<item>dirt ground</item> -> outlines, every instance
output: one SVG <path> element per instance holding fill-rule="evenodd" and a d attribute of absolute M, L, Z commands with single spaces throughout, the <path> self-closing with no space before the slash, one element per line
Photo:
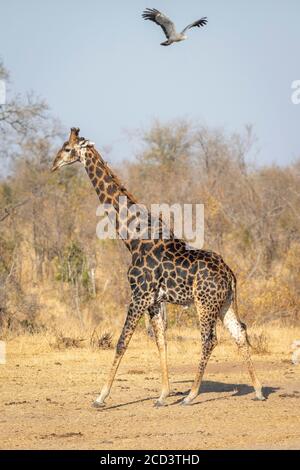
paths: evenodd
<path fill-rule="evenodd" d="M 157 409 L 152 405 L 160 390 L 160 376 L 159 361 L 155 345 L 143 332 L 137 333 L 133 339 L 121 365 L 106 408 L 98 410 L 91 407 L 92 402 L 99 392 L 114 354 L 113 350 L 92 351 L 89 347 L 71 350 L 57 351 L 50 348 L 46 338 L 32 337 L 17 338 L 7 343 L 7 363 L 0 366 L 0 449 L 209 449 L 300 449 L 300 366 L 291 365 L 289 346 L 299 333 L 299 329 L 279 332 L 271 340 L 271 353 L 255 355 L 254 360 L 259 375 L 265 387 L 266 402 L 255 402 L 247 372 L 234 348 L 226 339 L 216 349 L 207 369 L 202 388 L 202 393 L 190 407 L 179 406 L 178 402 L 188 390 L 194 375 L 199 353 L 198 332 L 169 333 L 169 358 L 172 395 L 168 400 L 168 406 Z"/>

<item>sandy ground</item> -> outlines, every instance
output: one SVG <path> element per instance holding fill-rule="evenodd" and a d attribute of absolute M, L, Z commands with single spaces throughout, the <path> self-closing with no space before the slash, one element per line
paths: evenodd
<path fill-rule="evenodd" d="M 206 372 L 201 394 L 190 407 L 180 407 L 177 402 L 189 389 L 196 367 L 199 350 L 196 331 L 179 337 L 171 333 L 169 344 L 170 377 L 173 395 L 168 399 L 168 406 L 158 409 L 152 405 L 160 390 L 160 377 L 159 362 L 155 344 L 142 333 L 138 333 L 133 340 L 120 368 L 107 407 L 99 411 L 91 407 L 92 400 L 97 396 L 113 356 L 113 351 L 91 351 L 88 347 L 74 350 L 54 351 L 34 337 L 14 340 L 8 343 L 7 363 L 0 366 L 0 449 L 229 449 L 300 449 L 300 366 L 291 366 L 289 351 L 283 352 L 275 345 L 271 354 L 254 356 L 254 361 L 265 388 L 267 402 L 256 402 L 245 367 L 236 353 L 235 347 L 225 343 L 215 350 Z M 294 332 L 285 335 L 287 344 L 294 336 Z"/>

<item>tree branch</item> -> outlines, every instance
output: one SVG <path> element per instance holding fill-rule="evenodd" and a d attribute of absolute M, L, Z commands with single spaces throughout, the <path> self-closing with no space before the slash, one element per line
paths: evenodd
<path fill-rule="evenodd" d="M 28 199 L 24 201 L 18 203 L 13 206 L 4 209 L 4 215 L 3 213 L 1 217 L 0 215 L 0 222 L 4 221 L 7 218 L 11 215 L 12 215 L 13 211 L 19 207 L 23 206 L 24 205 L 29 202 L 30 199 Z"/>

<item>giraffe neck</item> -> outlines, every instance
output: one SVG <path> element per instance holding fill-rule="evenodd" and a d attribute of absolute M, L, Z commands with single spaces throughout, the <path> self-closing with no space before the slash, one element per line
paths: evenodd
<path fill-rule="evenodd" d="M 135 250 L 141 239 L 148 239 L 150 243 L 156 241 L 149 238 L 150 222 L 147 218 L 147 224 L 142 227 L 138 237 L 134 227 L 139 225 L 137 221 L 140 213 L 135 213 L 134 208 L 138 204 L 135 199 L 126 189 L 114 173 L 110 169 L 99 153 L 93 148 L 87 150 L 85 156 L 85 168 L 98 196 L 100 203 L 105 205 L 105 212 L 115 223 L 116 227 L 116 231 L 131 253 Z"/>

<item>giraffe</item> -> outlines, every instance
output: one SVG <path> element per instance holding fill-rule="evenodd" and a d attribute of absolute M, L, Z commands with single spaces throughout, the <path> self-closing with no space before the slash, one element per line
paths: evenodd
<path fill-rule="evenodd" d="M 162 384 L 160 396 L 155 402 L 155 406 L 164 406 L 170 393 L 167 359 L 167 349 L 164 324 L 160 309 L 162 303 L 171 303 L 184 306 L 195 304 L 199 319 L 201 348 L 199 364 L 193 384 L 187 396 L 180 402 L 184 405 L 188 405 L 197 397 L 207 363 L 213 350 L 217 346 L 216 327 L 217 319 L 221 320 L 235 341 L 246 363 L 257 400 L 265 400 L 262 387 L 254 369 L 250 354 L 246 326 L 240 319 L 237 311 L 236 278 L 233 272 L 225 263 L 220 255 L 210 251 L 188 249 L 184 240 L 177 239 L 171 234 L 167 240 L 160 229 L 157 239 L 149 239 L 147 226 L 145 230 L 141 232 L 139 238 L 135 237 L 128 230 L 127 237 L 121 237 L 131 254 L 132 259 L 128 271 L 128 278 L 131 289 L 131 297 L 125 322 L 116 347 L 114 359 L 109 374 L 100 394 L 93 404 L 96 408 L 105 406 L 105 401 L 109 395 L 118 368 L 137 325 L 143 315 L 148 313 L 154 333 L 160 358 Z M 128 222 L 134 222 L 135 216 L 129 215 L 120 204 L 120 197 L 127 197 L 129 207 L 137 202 L 121 183 L 95 148 L 95 144 L 79 136 L 79 128 L 72 128 L 69 138 L 58 152 L 52 166 L 52 172 L 62 167 L 79 161 L 83 164 L 101 203 L 110 205 L 107 211 L 108 216 L 115 214 L 117 218 L 117 229 L 119 234 L 123 234 L 124 226 L 128 227 Z"/>

